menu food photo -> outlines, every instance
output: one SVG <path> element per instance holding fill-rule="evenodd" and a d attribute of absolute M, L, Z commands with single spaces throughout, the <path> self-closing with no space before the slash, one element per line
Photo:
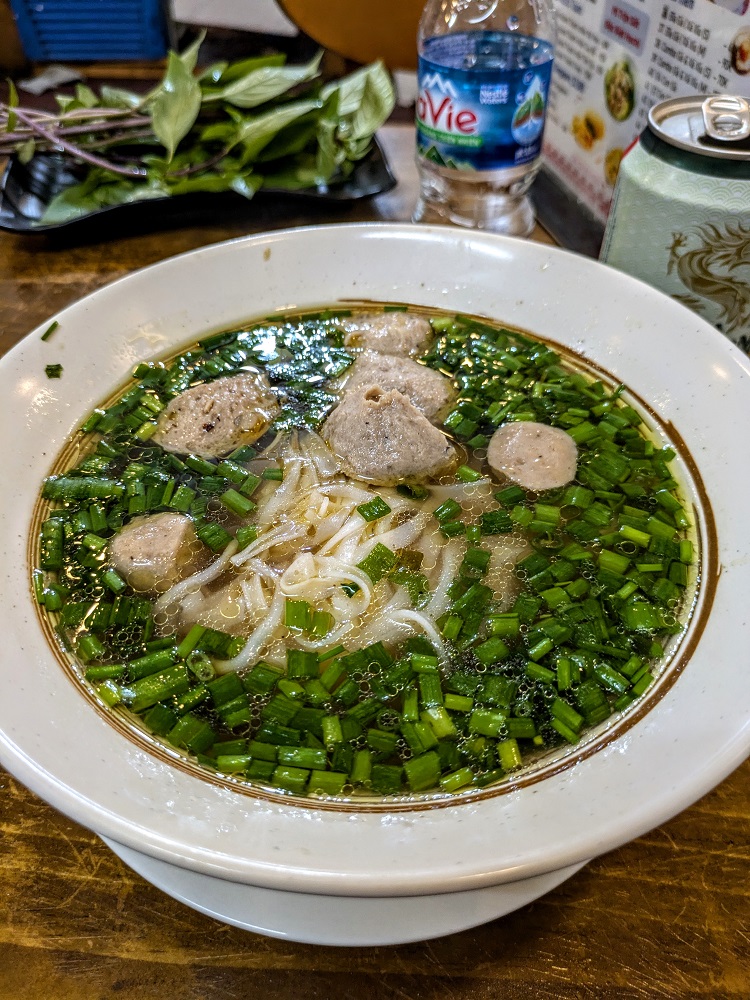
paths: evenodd
<path fill-rule="evenodd" d="M 750 98 L 750 0 L 663 0 L 655 3 L 648 0 L 557 0 L 556 68 L 551 89 L 544 150 L 547 169 L 563 187 L 576 196 L 600 223 L 606 222 L 621 158 L 647 125 L 649 110 L 658 103 L 675 97 L 724 93 Z"/>

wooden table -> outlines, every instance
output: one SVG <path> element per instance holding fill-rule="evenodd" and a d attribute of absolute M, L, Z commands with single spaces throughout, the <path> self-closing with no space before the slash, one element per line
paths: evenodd
<path fill-rule="evenodd" d="M 364 1000 L 368 998 L 478 1000 L 744 1000 L 750 999 L 750 764 L 746 763 L 708 796 L 659 829 L 591 863 L 557 890 L 515 913 L 477 929 L 430 942 L 392 948 L 343 949 L 306 946 L 263 937 L 217 923 L 166 896 L 129 870 L 95 835 L 54 811 L 0 769 L 0 1000 L 96 1000 L 116 997 L 122 1000 L 230 1000 L 258 996 L 266 1000 Z M 259 206 L 232 221 L 66 247 L 0 234 L 0 352 L 9 349 L 23 334 L 67 304 L 123 274 L 179 252 L 255 230 L 314 222 L 408 219 L 415 199 L 416 181 L 409 128 L 387 127 L 383 140 L 399 184 L 395 190 L 368 202 L 335 211 Z M 538 226 L 533 238 L 552 242 Z"/>

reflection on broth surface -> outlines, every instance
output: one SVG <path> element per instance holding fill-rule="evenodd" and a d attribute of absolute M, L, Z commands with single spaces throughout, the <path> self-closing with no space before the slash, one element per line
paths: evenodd
<path fill-rule="evenodd" d="M 663 665 L 665 640 L 681 632 L 690 611 L 696 575 L 690 522 L 669 464 L 675 453 L 658 443 L 620 388 L 606 385 L 537 340 L 482 319 L 394 307 L 274 316 L 213 336 L 164 363 L 142 363 L 116 401 L 93 412 L 82 428 L 82 459 L 46 480 L 35 592 L 83 677 L 105 703 L 135 713 L 149 731 L 217 773 L 291 793 L 358 796 L 460 791 L 493 785 L 552 747 L 577 745 L 589 728 L 624 710 L 646 691 Z"/>

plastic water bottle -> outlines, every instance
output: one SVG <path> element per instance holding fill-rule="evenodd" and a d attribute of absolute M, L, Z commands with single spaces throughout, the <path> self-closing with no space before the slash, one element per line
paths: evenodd
<path fill-rule="evenodd" d="M 418 34 L 417 162 L 420 175 L 420 197 L 412 219 L 416 222 L 448 223 L 513 235 L 527 236 L 534 227 L 534 212 L 527 193 L 539 167 L 554 48 L 554 17 L 552 0 L 428 0 L 421 18 Z"/>

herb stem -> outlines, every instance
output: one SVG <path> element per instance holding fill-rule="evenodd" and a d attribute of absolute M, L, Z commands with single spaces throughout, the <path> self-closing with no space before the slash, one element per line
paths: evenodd
<path fill-rule="evenodd" d="M 76 158 L 103 169 L 129 177 L 143 177 L 147 174 L 144 168 L 132 167 L 121 167 L 93 154 L 86 151 L 62 138 L 57 132 L 48 131 L 27 114 L 25 110 L 15 108 L 14 112 L 18 119 L 23 122 L 34 132 L 51 144 L 64 150 Z"/>

